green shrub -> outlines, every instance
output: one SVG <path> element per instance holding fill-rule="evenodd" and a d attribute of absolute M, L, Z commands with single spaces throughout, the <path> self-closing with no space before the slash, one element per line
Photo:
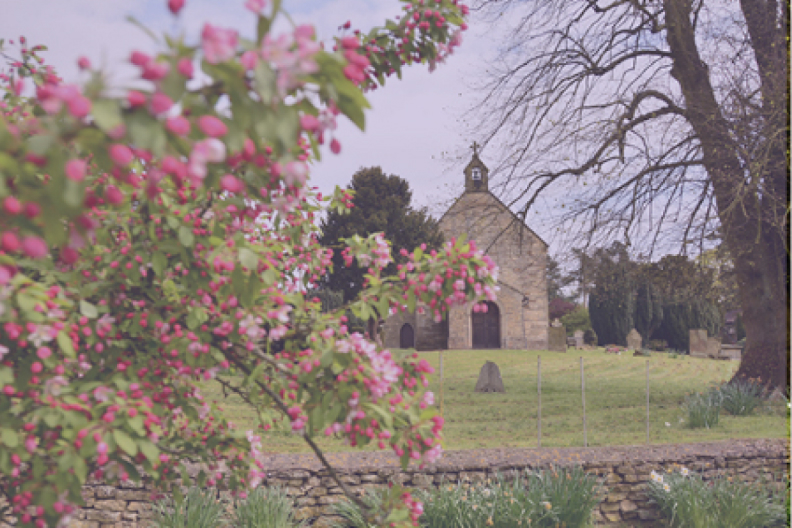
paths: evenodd
<path fill-rule="evenodd" d="M 583 338 L 586 345 L 597 346 L 598 342 L 598 337 L 596 332 L 592 328 L 588 328 L 590 329 L 585 330 Z"/>
<path fill-rule="evenodd" d="M 559 468 L 538 472 L 528 471 L 508 481 L 500 475 L 485 482 L 475 484 L 463 483 L 442 483 L 436 488 L 416 491 L 415 497 L 423 503 L 424 512 L 419 521 L 423 528 L 513 528 L 519 526 L 546 528 L 562 526 L 569 528 L 581 528 L 589 526 L 594 509 L 600 499 L 600 493 L 595 477 L 587 474 L 578 466 L 573 468 Z M 333 522 L 332 528 L 378 528 L 367 523 L 358 506 L 345 500 L 332 505 L 332 514 L 343 518 L 343 522 Z M 380 492 L 365 494 L 363 501 L 375 510 L 381 507 L 382 499 Z"/>
<path fill-rule="evenodd" d="M 667 342 L 661 339 L 652 339 L 647 342 L 647 348 L 656 351 L 665 351 L 667 347 Z"/>
<path fill-rule="evenodd" d="M 259 487 L 249 494 L 246 499 L 239 500 L 234 503 L 233 524 L 234 528 L 301 528 L 305 523 L 295 519 L 292 501 L 282 488 L 273 488 Z"/>
<path fill-rule="evenodd" d="M 661 513 L 671 528 L 767 528 L 775 526 L 786 526 L 786 518 L 783 499 L 776 493 L 757 485 L 750 485 L 725 478 L 719 478 L 705 483 L 700 476 L 692 474 L 683 468 L 681 472 L 662 475 L 652 474 L 652 480 L 648 485 L 649 498 L 658 505 Z"/>
<path fill-rule="evenodd" d="M 754 382 L 746 380 L 734 380 L 719 387 L 723 409 L 735 416 L 744 416 L 752 414 L 755 409 L 760 406 L 765 399 L 765 391 L 764 387 Z"/>
<path fill-rule="evenodd" d="M 202 490 L 198 488 L 191 488 L 185 497 L 175 500 L 169 496 L 156 502 L 153 508 L 153 523 L 155 528 L 218 528 L 224 521 L 224 507 L 219 501 L 215 489 Z"/>
<path fill-rule="evenodd" d="M 360 509 L 356 504 L 345 498 L 331 506 L 331 511 L 333 515 L 342 517 L 344 522 L 333 521 L 330 528 L 378 528 L 376 525 L 368 523 Z M 366 492 L 362 499 L 365 504 L 375 511 L 382 508 L 384 490 L 381 491 L 375 490 Z"/>
<path fill-rule="evenodd" d="M 688 416 L 687 427 L 692 428 L 699 428 L 703 427 L 710 428 L 718 424 L 721 405 L 721 399 L 719 391 L 711 391 L 704 393 L 696 393 L 686 397 L 683 406 Z"/>
<path fill-rule="evenodd" d="M 573 336 L 575 331 L 585 331 L 591 328 L 591 324 L 588 309 L 584 306 L 578 305 L 570 312 L 563 316 L 560 320 L 567 332 L 567 336 Z"/>
<path fill-rule="evenodd" d="M 424 505 L 424 513 L 420 520 L 421 526 L 428 528 L 477 528 L 481 527 L 506 528 L 525 526 L 544 528 L 562 526 L 573 528 L 589 526 L 594 508 L 599 501 L 599 492 L 595 478 L 587 474 L 579 467 L 569 468 L 559 468 L 538 472 L 527 471 L 508 482 L 501 475 L 489 481 L 476 484 L 441 484 L 438 489 L 426 490 L 417 493 Z"/>

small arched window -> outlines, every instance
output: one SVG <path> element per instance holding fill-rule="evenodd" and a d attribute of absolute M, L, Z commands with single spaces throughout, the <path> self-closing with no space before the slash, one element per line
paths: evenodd
<path fill-rule="evenodd" d="M 480 181 L 482 178 L 481 168 L 479 167 L 474 167 L 472 170 L 472 179 L 475 181 Z"/>

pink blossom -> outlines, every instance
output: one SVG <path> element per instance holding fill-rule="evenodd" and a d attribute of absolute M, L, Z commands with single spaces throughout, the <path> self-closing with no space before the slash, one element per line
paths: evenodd
<path fill-rule="evenodd" d="M 141 77 L 144 79 L 154 81 L 162 79 L 166 76 L 170 70 L 170 67 L 168 63 L 159 63 L 152 61 L 144 65 Z"/>
<path fill-rule="evenodd" d="M 225 174 L 221 179 L 221 188 L 226 191 L 233 193 L 238 193 L 244 190 L 244 184 L 237 178 L 230 174 Z"/>
<path fill-rule="evenodd" d="M 220 163 L 225 159 L 226 152 L 225 145 L 219 140 L 212 137 L 194 144 L 188 163 L 187 168 L 188 175 L 194 182 L 198 183 L 206 177 L 207 171 L 206 166 L 208 162 Z"/>
<path fill-rule="evenodd" d="M 294 161 L 286 164 L 283 175 L 284 180 L 287 186 L 301 186 L 305 184 L 309 171 L 307 164 L 298 161 Z"/>
<path fill-rule="evenodd" d="M 335 138 L 333 138 L 330 144 L 330 148 L 332 153 L 337 154 L 339 154 L 341 150 L 341 146 L 339 141 Z"/>
<path fill-rule="evenodd" d="M 127 95 L 127 100 L 131 107 L 143 106 L 146 102 L 146 95 L 138 91 L 132 90 Z"/>
<path fill-rule="evenodd" d="M 168 0 L 168 6 L 169 10 L 175 15 L 179 13 L 185 4 L 185 0 Z"/>
<path fill-rule="evenodd" d="M 49 251 L 46 243 L 42 238 L 34 236 L 24 237 L 22 241 L 21 246 L 22 251 L 29 257 L 35 259 L 39 259 L 45 257 Z"/>
<path fill-rule="evenodd" d="M 314 131 L 319 127 L 320 123 L 318 119 L 314 116 L 309 114 L 305 114 L 300 117 L 300 123 L 302 128 L 307 131 Z"/>
<path fill-rule="evenodd" d="M 185 117 L 181 116 L 175 116 L 171 117 L 167 117 L 165 125 L 167 130 L 178 136 L 186 136 L 190 131 L 190 123 Z M 164 169 L 164 162 L 163 167 Z"/>
<path fill-rule="evenodd" d="M 77 159 L 70 159 L 65 165 L 65 173 L 68 178 L 72 180 L 77 182 L 81 182 L 85 178 L 87 167 L 87 163 L 85 160 Z"/>
<path fill-rule="evenodd" d="M 17 236 L 14 232 L 8 231 L 4 232 L 0 238 L 0 247 L 4 251 L 8 253 L 12 253 L 17 251 L 20 246 L 20 242 Z"/>
<path fill-rule="evenodd" d="M 17 215 L 21 213 L 22 209 L 22 205 L 16 197 L 12 196 L 9 196 L 3 200 L 3 208 L 5 212 L 11 215 Z"/>
<path fill-rule="evenodd" d="M 116 187 L 112 185 L 108 185 L 105 189 L 104 195 L 107 202 L 113 205 L 117 205 L 123 202 L 124 196 L 121 190 Z"/>
<path fill-rule="evenodd" d="M 210 137 L 223 137 L 228 131 L 227 126 L 217 117 L 208 115 L 204 115 L 199 118 L 198 124 L 203 133 Z"/>
<path fill-rule="evenodd" d="M 191 59 L 187 58 L 183 58 L 179 60 L 177 65 L 177 69 L 181 75 L 190 79 L 193 77 L 194 69 L 193 64 Z"/>
<path fill-rule="evenodd" d="M 235 55 L 238 38 L 237 31 L 232 29 L 223 29 L 206 23 L 202 31 L 202 46 L 205 58 L 210 64 L 216 64 L 230 59 Z"/>
<path fill-rule="evenodd" d="M 109 150 L 109 154 L 114 163 L 120 166 L 127 166 L 132 162 L 133 158 L 133 154 L 131 150 L 128 146 L 120 144 L 113 144 Z"/>
<path fill-rule="evenodd" d="M 258 55 L 253 51 L 246 51 L 239 60 L 245 69 L 250 70 L 254 69 L 258 63 Z"/>
<path fill-rule="evenodd" d="M 86 70 L 90 68 L 91 66 L 90 60 L 86 57 L 85 56 L 81 56 L 78 60 L 78 67 L 82 70 Z"/>
<path fill-rule="evenodd" d="M 252 12 L 258 14 L 264 10 L 266 6 L 266 0 L 246 0 L 245 7 Z"/>
<path fill-rule="evenodd" d="M 162 114 L 168 111 L 173 105 L 172 99 L 165 94 L 160 92 L 157 92 L 152 96 L 150 106 L 152 113 L 156 115 Z"/>
<path fill-rule="evenodd" d="M 77 95 L 79 96 L 74 97 L 67 101 L 67 104 L 69 111 L 74 117 L 79 118 L 85 117 L 90 111 L 92 105 L 90 100 L 82 95 Z"/>
<path fill-rule="evenodd" d="M 347 49 L 356 49 L 360 47 L 360 42 L 357 36 L 346 36 L 341 39 L 341 44 L 342 48 Z"/>
<path fill-rule="evenodd" d="M 137 51 L 133 51 L 130 58 L 131 63 L 137 66 L 143 66 L 151 61 L 151 57 L 143 52 Z"/>
<path fill-rule="evenodd" d="M 25 444 L 25 448 L 28 452 L 32 454 L 36 449 L 38 444 L 38 441 L 35 436 L 31 435 L 26 436 Z"/>

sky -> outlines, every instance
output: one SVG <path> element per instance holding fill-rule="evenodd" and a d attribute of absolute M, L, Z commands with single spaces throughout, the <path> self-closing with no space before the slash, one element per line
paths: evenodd
<path fill-rule="evenodd" d="M 405 68 L 402 80 L 391 78 L 385 88 L 368 94 L 372 109 L 367 112 L 365 133 L 344 120 L 336 133 L 343 149 L 338 156 L 326 150 L 312 172 L 312 183 L 328 193 L 337 185 L 346 186 L 355 172 L 362 167 L 380 166 L 386 174 L 396 174 L 407 180 L 413 190 L 413 204 L 428 207 L 437 217 L 463 189 L 463 169 L 470 158 L 475 131 L 463 130 L 462 116 L 476 101 L 475 83 L 496 49 L 491 26 L 477 22 L 474 14 L 462 46 L 431 74 L 426 64 Z M 166 0 L 0 0 L 0 38 L 15 39 L 24 34 L 30 44 L 45 44 L 50 50 L 43 54 L 48 64 L 54 65 L 66 82 L 80 82 L 82 78 L 76 65 L 77 57 L 84 56 L 110 74 L 110 83 L 118 87 L 130 87 L 135 71 L 127 63 L 130 50 L 155 51 L 157 46 L 148 35 L 126 19 L 130 14 L 156 33 L 186 34 L 189 41 L 197 42 L 204 23 L 236 28 L 244 35 L 253 37 L 255 18 L 244 6 L 244 0 L 189 0 L 178 18 L 174 18 L 166 8 Z M 329 41 L 347 20 L 364 31 L 400 14 L 401 3 L 394 0 L 284 0 L 284 6 L 296 23 L 314 23 L 320 40 Z M 481 155 L 483 161 L 493 167 L 495 160 L 488 160 L 486 149 Z M 542 236 L 542 226 L 530 225 Z"/>

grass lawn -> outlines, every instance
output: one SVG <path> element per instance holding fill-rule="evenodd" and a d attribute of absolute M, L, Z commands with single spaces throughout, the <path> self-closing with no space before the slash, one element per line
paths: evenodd
<path fill-rule="evenodd" d="M 685 417 L 680 405 L 687 393 L 701 391 L 731 377 L 738 363 L 655 353 L 650 358 L 608 354 L 600 351 L 570 351 L 566 353 L 500 350 L 444 351 L 443 409 L 446 422 L 444 429 L 446 450 L 537 446 L 537 357 L 542 356 L 542 447 L 583 446 L 583 418 L 580 384 L 580 357 L 585 358 L 586 412 L 589 446 L 643 444 L 646 440 L 646 366 L 649 361 L 650 419 L 650 443 L 681 443 L 723 440 L 733 438 L 779 438 L 788 436 L 789 427 L 785 407 L 781 404 L 759 410 L 754 416 L 734 417 L 722 412 L 719 425 L 711 429 L 689 429 L 684 426 Z M 506 393 L 474 393 L 480 367 L 488 360 L 493 361 L 500 367 Z M 285 431 L 276 431 L 265 434 L 265 450 L 273 452 L 291 452 L 308 451 L 307 446 L 297 437 Z M 244 430 L 254 427 L 254 415 L 238 400 L 231 396 L 223 402 L 228 417 Z M 440 404 L 439 355 L 436 351 L 421 354 L 437 369 L 430 387 Z M 341 442 L 322 438 L 319 444 L 328 451 L 342 451 L 350 449 Z M 209 384 L 204 392 L 208 400 L 224 399 L 218 385 Z"/>

